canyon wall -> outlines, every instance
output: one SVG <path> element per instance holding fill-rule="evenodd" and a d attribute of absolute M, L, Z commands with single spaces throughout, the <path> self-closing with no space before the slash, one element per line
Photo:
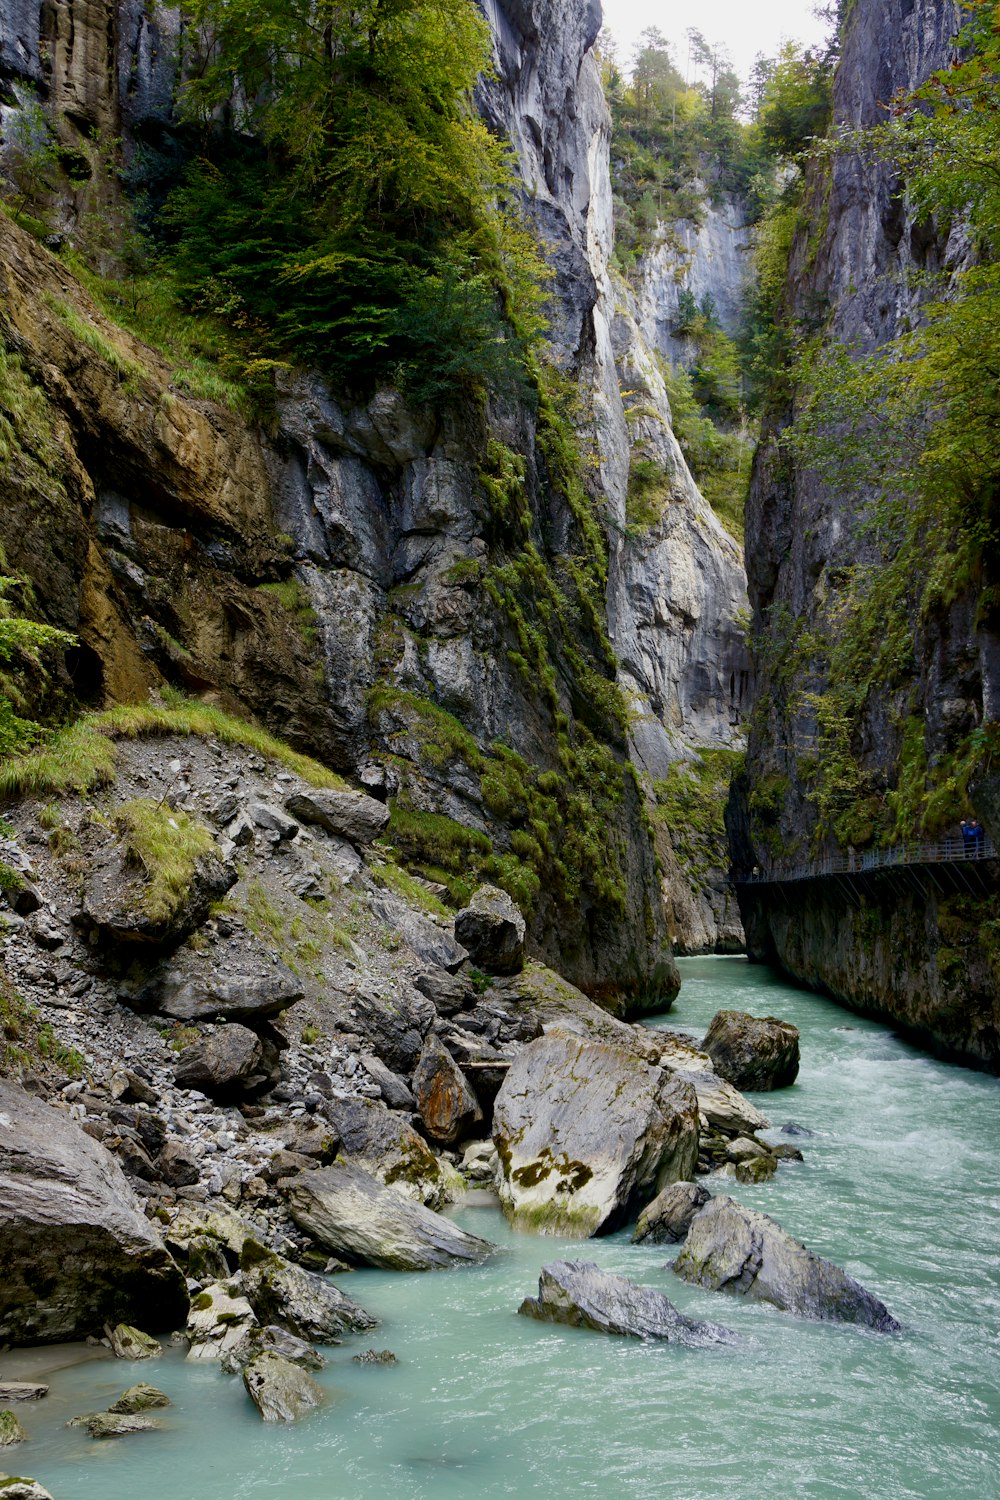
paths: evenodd
<path fill-rule="evenodd" d="M 872 496 L 862 480 L 846 494 L 797 461 L 778 439 L 796 411 L 794 399 L 767 423 L 755 464 L 747 514 L 747 553 L 757 678 L 757 701 L 749 737 L 748 770 L 730 813 L 737 865 L 767 869 L 815 858 L 836 843 L 820 827 L 816 806 L 817 701 L 837 685 L 824 675 L 823 655 L 801 644 L 837 628 L 849 601 L 852 572 L 875 558 L 862 518 Z M 971 1059 L 995 1064 L 1000 1055 L 1000 967 L 990 934 L 997 903 L 981 884 L 959 897 L 919 886 L 903 894 L 896 885 L 859 912 L 830 881 L 803 887 L 743 887 L 741 901 L 751 953 L 852 1005 L 892 1018 L 930 1042 Z M 912 326 L 929 294 L 922 273 L 962 265 L 970 252 L 961 222 L 946 227 L 915 218 L 888 164 L 845 152 L 809 169 L 803 210 L 790 257 L 785 310 L 806 332 L 868 353 Z M 870 691 L 850 750 L 857 775 L 852 841 L 861 847 L 873 836 L 867 813 L 898 786 L 914 739 L 921 764 L 933 773 L 977 727 L 994 717 L 1000 654 L 981 579 L 946 591 L 934 607 L 918 608 L 931 559 L 915 554 L 910 585 L 913 667 L 895 683 Z M 879 123 L 895 90 L 913 88 L 950 58 L 959 12 L 948 0 L 859 0 L 848 14 L 834 89 L 834 128 L 847 130 Z M 954 824 L 965 810 L 956 791 Z"/>

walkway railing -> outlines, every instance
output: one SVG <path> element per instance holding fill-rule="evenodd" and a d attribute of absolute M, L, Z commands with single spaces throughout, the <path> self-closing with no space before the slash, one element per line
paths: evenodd
<path fill-rule="evenodd" d="M 765 869 L 734 873 L 734 884 L 771 884 L 823 878 L 841 875 L 861 874 L 897 867 L 963 863 L 1000 858 L 1000 853 L 989 838 L 984 838 L 971 847 L 962 837 L 915 843 L 858 852 L 851 850 L 823 855 L 808 864 L 786 865 L 776 864 Z"/>

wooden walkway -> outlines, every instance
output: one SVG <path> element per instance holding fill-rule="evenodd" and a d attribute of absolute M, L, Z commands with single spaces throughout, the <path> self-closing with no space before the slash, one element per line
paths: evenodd
<path fill-rule="evenodd" d="M 950 888 L 965 886 L 976 894 L 981 893 L 988 879 L 996 875 L 1000 852 L 987 837 L 972 848 L 960 837 L 941 839 L 858 852 L 851 850 L 826 854 L 811 862 L 785 865 L 778 863 L 765 868 L 732 873 L 732 883 L 736 886 L 780 886 L 807 881 L 831 880 L 851 889 L 864 888 L 870 877 L 918 878 L 922 871 L 939 890 L 945 888 L 938 876 L 945 877 Z"/>

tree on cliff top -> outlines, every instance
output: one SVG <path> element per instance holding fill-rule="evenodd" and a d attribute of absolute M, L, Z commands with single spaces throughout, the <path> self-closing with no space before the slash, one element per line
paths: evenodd
<path fill-rule="evenodd" d="M 470 101 L 478 76 L 491 68 L 489 30 L 470 0 L 373 0 L 348 6 L 333 0 L 179 0 L 193 28 L 198 54 L 184 91 L 185 110 L 200 127 L 201 153 L 167 203 L 173 264 L 188 299 L 223 311 L 260 318 L 296 357 L 313 361 L 351 385 L 395 375 L 418 397 L 431 400 L 463 388 L 515 379 L 526 342 L 538 332 L 538 262 L 516 210 L 507 146 L 492 137 Z"/>

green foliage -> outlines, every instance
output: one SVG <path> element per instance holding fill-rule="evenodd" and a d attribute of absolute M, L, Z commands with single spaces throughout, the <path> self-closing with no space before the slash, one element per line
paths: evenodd
<path fill-rule="evenodd" d="M 99 713 L 86 715 L 34 751 L 8 759 L 0 768 L 0 798 L 9 800 L 30 795 L 49 796 L 83 793 L 113 780 L 115 768 L 115 740 L 148 736 L 193 735 L 247 748 L 275 760 L 313 786 L 348 789 L 344 779 L 312 758 L 295 751 L 283 741 L 258 726 L 235 717 L 214 706 L 194 701 L 171 689 L 163 689 L 163 704 L 123 705 Z"/>
<path fill-rule="evenodd" d="M 634 449 L 631 456 L 626 503 L 626 520 L 629 525 L 641 528 L 652 527 L 660 521 L 665 507 L 671 498 L 672 486 L 671 475 L 653 460 L 637 457 Z"/>
<path fill-rule="evenodd" d="M 75 644 L 75 637 L 69 633 L 26 618 L 19 613 L 11 596 L 30 591 L 22 577 L 0 576 L 0 755 L 16 754 L 39 739 L 44 732 L 40 723 L 22 716 L 21 711 L 32 697 L 37 702 L 41 696 L 42 682 L 47 682 L 53 661 L 60 652 Z M 5 562 L 0 550 L 0 567 Z"/>
<path fill-rule="evenodd" d="M 428 883 L 398 865 L 390 863 L 376 867 L 372 874 L 376 883 L 389 889 L 400 896 L 410 905 L 421 909 L 434 916 L 450 918 L 452 914 L 448 907 L 429 888 Z"/>
<path fill-rule="evenodd" d="M 785 158 L 798 156 L 818 138 L 825 136 L 829 124 L 832 100 L 832 58 L 801 49 L 795 42 L 785 42 L 779 56 L 773 63 L 763 88 L 758 113 L 758 123 L 762 139 L 767 148 L 777 156 Z"/>
<path fill-rule="evenodd" d="M 198 861 L 211 855 L 216 848 L 212 832 L 180 809 L 172 809 L 167 803 L 138 798 L 124 803 L 115 811 L 114 820 L 128 862 L 144 871 L 146 879 L 142 900 L 143 911 L 154 922 L 167 922 L 171 920 L 187 897 Z"/>
<path fill-rule="evenodd" d="M 693 759 L 676 762 L 670 766 L 667 777 L 652 784 L 656 800 L 655 818 L 666 826 L 674 853 L 694 885 L 701 885 L 710 871 L 726 871 L 730 862 L 724 815 L 731 781 L 743 766 L 743 752 L 721 748 L 697 750 Z"/>
<path fill-rule="evenodd" d="M 507 152 L 469 103 L 478 75 L 491 72 L 489 33 L 472 0 L 369 0 L 349 8 L 331 0 L 181 0 L 189 21 L 212 39 L 204 66 L 185 86 L 185 107 L 202 128 L 203 153 L 169 197 L 164 219 L 172 269 L 184 296 L 194 305 L 254 321 L 268 330 L 274 351 L 288 350 L 356 389 L 390 377 L 423 403 L 523 385 L 524 351 L 540 330 L 542 263 L 520 216 Z M 231 109 L 231 130 L 220 127 L 220 111 Z"/>

